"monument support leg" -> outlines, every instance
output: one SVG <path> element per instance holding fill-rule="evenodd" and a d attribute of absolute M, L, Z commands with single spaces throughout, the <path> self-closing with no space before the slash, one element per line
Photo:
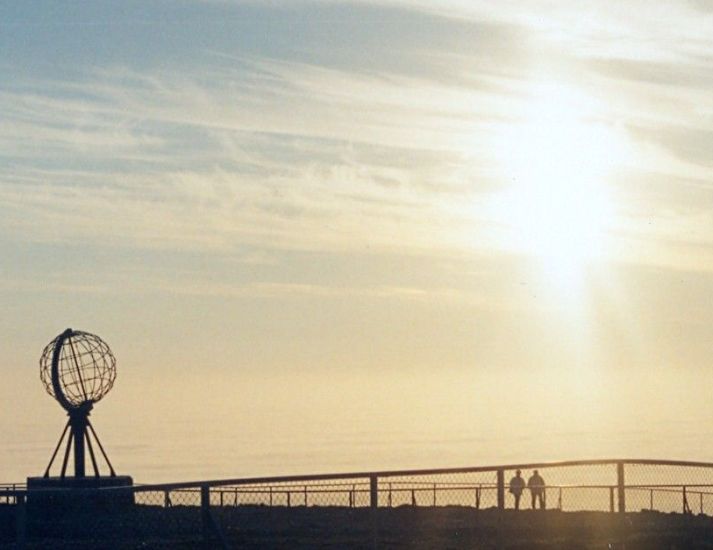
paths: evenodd
<path fill-rule="evenodd" d="M 64 479 L 66 475 L 67 468 L 69 457 L 70 452 L 72 447 L 73 439 L 72 433 L 70 429 L 70 434 L 67 439 L 67 443 L 64 454 L 61 471 L 61 478 Z"/>
<path fill-rule="evenodd" d="M 64 429 L 50 460 L 43 477 L 47 478 L 49 477 L 51 468 L 54 461 L 61 446 L 67 432 L 70 427 L 70 422 L 68 421 L 65 425 Z"/>
<path fill-rule="evenodd" d="M 89 431 L 85 431 L 85 436 L 87 449 L 88 449 L 93 469 L 95 477 L 100 477 L 100 473 L 98 467 L 91 440 Z"/>
<path fill-rule="evenodd" d="M 96 433 L 91 423 L 87 419 L 87 425 L 96 442 L 103 457 L 105 461 L 109 468 L 111 477 L 115 477 L 116 475 L 115 471 Z"/>
<path fill-rule="evenodd" d="M 72 420 L 72 435 L 74 439 L 74 465 L 75 477 L 80 478 L 85 476 L 85 454 L 86 420 L 85 418 L 76 418 Z"/>

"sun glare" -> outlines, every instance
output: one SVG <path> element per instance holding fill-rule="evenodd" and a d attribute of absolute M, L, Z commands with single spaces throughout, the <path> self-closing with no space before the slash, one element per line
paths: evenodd
<path fill-rule="evenodd" d="M 533 87 L 531 99 L 515 122 L 504 127 L 498 136 L 496 151 L 503 174 L 510 184 L 495 200 L 495 216 L 507 228 L 509 244 L 515 249 L 537 257 L 548 277 L 560 283 L 571 285 L 581 282 L 587 265 L 604 257 L 607 252 L 607 228 L 611 223 L 613 214 L 605 180 L 611 169 L 620 162 L 622 153 L 621 141 L 612 130 L 594 119 L 590 100 L 570 88 L 549 84 Z"/>

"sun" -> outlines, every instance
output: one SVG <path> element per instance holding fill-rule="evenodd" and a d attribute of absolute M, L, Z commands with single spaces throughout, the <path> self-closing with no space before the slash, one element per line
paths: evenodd
<path fill-rule="evenodd" d="M 497 134 L 495 151 L 501 175 L 507 180 L 506 188 L 495 197 L 493 204 L 495 217 L 505 228 L 509 245 L 518 251 L 536 257 L 540 265 L 552 280 L 569 285 L 577 284 L 585 274 L 588 265 L 605 257 L 609 249 L 608 233 L 614 214 L 606 177 L 621 160 L 623 148 L 620 139 L 612 129 L 595 118 L 588 98 L 570 88 L 555 84 L 534 85 L 525 106 L 512 123 L 502 125 Z"/>

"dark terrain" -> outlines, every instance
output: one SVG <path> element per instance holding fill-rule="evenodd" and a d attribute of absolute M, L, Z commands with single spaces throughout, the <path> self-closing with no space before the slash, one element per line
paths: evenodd
<path fill-rule="evenodd" d="M 713 517 L 641 511 L 623 515 L 601 512 L 519 511 L 477 510 L 463 507 L 416 507 L 380 508 L 375 512 L 367 508 L 321 507 L 282 507 L 240 506 L 234 507 L 212 508 L 213 518 L 219 529 L 209 531 L 210 547 L 220 547 L 220 537 L 233 548 L 358 549 L 372 547 L 402 549 L 621 549 L 634 550 L 713 549 Z M 203 546 L 203 526 L 200 508 L 177 506 L 170 508 L 134 505 L 130 510 L 108 513 L 73 513 L 48 517 L 28 517 L 27 548 L 194 548 Z M 0 547 L 14 547 L 14 508 L 0 504 Z"/>

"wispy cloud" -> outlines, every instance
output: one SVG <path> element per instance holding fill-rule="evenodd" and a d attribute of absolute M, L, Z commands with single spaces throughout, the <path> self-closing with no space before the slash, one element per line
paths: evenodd
<path fill-rule="evenodd" d="M 670 59 L 674 56 L 707 55 L 711 44 L 711 25 L 710 10 L 704 2 L 668 0 L 652 4 L 643 0 L 636 0 L 624 3 L 613 0 L 606 0 L 592 4 L 574 4 L 565 0 L 538 0 L 525 5 L 515 0 L 507 0 L 496 4 L 483 0 L 387 0 L 389 4 L 418 9 L 445 16 L 514 24 L 556 44 L 574 48 L 574 53 L 592 57 L 615 57 L 641 59 Z"/>
<path fill-rule="evenodd" d="M 223 247 L 256 240 L 301 246 L 343 246 L 347 242 L 423 244 L 428 231 L 420 231 L 421 220 L 439 206 L 428 195 L 454 189 L 467 193 L 474 182 L 459 182 L 453 174 L 462 171 L 462 152 L 448 147 L 453 135 L 444 125 L 465 132 L 467 124 L 456 119 L 460 109 L 466 107 L 467 92 L 453 90 L 453 104 L 436 102 L 426 81 L 421 88 L 413 83 L 268 60 L 248 60 L 255 69 L 240 81 L 230 74 L 205 85 L 195 76 L 170 73 L 148 77 L 123 69 L 91 76 L 83 83 L 41 81 L 19 85 L 0 96 L 0 102 L 9 107 L 0 137 L 7 163 L 2 173 L 5 235 L 43 240 L 71 239 L 128 242 L 136 246 Z M 361 226 L 374 221 L 381 232 L 364 236 Z M 62 97 L 74 88 L 82 90 L 83 99 Z M 402 89 L 414 99 L 397 108 Z"/>
<path fill-rule="evenodd" d="M 439 2 L 398 1 L 360 4 L 363 15 L 390 27 L 380 33 L 360 29 L 363 57 L 336 38 L 331 54 L 318 53 L 311 42 L 298 51 L 277 51 L 272 55 L 237 53 L 223 38 L 204 50 L 199 63 L 147 68 L 121 64 L 86 67 L 74 78 L 23 77 L 7 82 L 0 92 L 0 148 L 4 167 L 0 170 L 1 226 L 5 238 L 54 243 L 68 239 L 148 248 L 234 250 L 242 245 L 333 250 L 375 248 L 493 247 L 482 206 L 489 193 L 508 183 L 492 152 L 492 134 L 502 124 L 515 124 L 530 99 L 530 84 L 539 78 L 561 78 L 599 99 L 591 118 L 628 134 L 635 149 L 626 172 L 609 183 L 622 188 L 623 231 L 649 231 L 637 223 L 663 204 L 657 195 L 627 183 L 628 177 L 672 176 L 668 195 L 680 196 L 676 182 L 691 179 L 706 181 L 708 130 L 705 116 L 713 107 L 706 94 L 710 19 L 694 6 L 671 2 L 640 10 L 610 2 L 582 10 L 563 3 L 539 2 L 523 6 L 452 0 Z M 690 238 L 675 216 L 706 234 L 707 223 L 693 212 L 697 205 L 684 202 L 676 215 L 659 220 L 667 237 Z M 385 48 L 383 35 L 390 29 L 398 49 Z M 351 9 L 356 5 L 335 4 L 323 10 Z M 662 25 L 666 19 L 680 21 L 683 25 Z M 459 232 L 472 233 L 468 246 Z M 420 25 L 432 34 L 416 32 Z M 377 57 L 371 66 L 363 60 Z"/>

